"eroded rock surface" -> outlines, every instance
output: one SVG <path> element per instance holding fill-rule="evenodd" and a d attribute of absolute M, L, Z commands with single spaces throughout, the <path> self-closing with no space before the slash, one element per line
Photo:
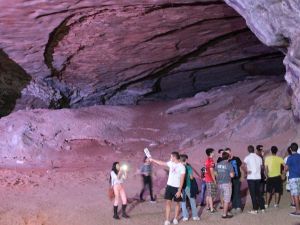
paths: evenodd
<path fill-rule="evenodd" d="M 284 63 L 286 68 L 286 72 L 285 77 L 291 89 L 290 93 L 292 96 L 292 105 L 295 118 L 299 120 L 300 116 L 300 83 L 299 79 L 300 75 L 300 19 L 300 8 L 299 1 L 295 0 L 276 1 L 272 0 L 255 0 L 251 1 L 245 0 L 225 0 L 228 4 L 238 11 L 246 20 L 248 25 L 250 28 L 262 42 L 269 46 L 280 48 L 286 55 L 284 59 Z"/>
<path fill-rule="evenodd" d="M 22 93 L 22 97 L 18 102 L 19 108 L 32 107 L 50 107 L 54 108 L 91 106 L 97 104 L 134 104 L 143 99 L 170 99 L 191 96 L 199 91 L 220 85 L 232 83 L 252 75 L 278 75 L 284 73 L 281 54 L 261 44 L 247 27 L 243 19 L 222 1 L 203 0 L 197 1 L 166 1 L 162 0 L 126 1 L 118 1 L 114 0 L 102 1 L 85 0 L 81 1 L 69 0 L 41 1 L 12 0 L 0 2 L 0 47 L 33 78 L 30 84 Z"/>
<path fill-rule="evenodd" d="M 144 154 L 142 150 L 145 146 L 151 148 L 156 154 L 175 149 L 182 150 L 203 149 L 209 146 L 230 146 L 234 143 L 242 143 L 246 145 L 259 142 L 263 143 L 267 138 L 272 138 L 272 143 L 283 147 L 287 145 L 287 137 L 289 141 L 297 139 L 298 128 L 295 126 L 290 108 L 290 100 L 286 94 L 286 84 L 284 80 L 272 77 L 262 79 L 258 78 L 242 81 L 229 86 L 214 88 L 207 92 L 202 92 L 190 98 L 176 100 L 163 103 L 155 102 L 138 106 L 97 106 L 78 109 L 66 109 L 56 110 L 40 109 L 16 112 L 0 120 L 0 131 L 2 135 L 0 141 L 0 165 L 14 165 L 19 162 L 24 166 L 34 165 L 51 167 L 51 161 L 56 162 L 53 164 L 67 167 L 70 162 L 76 163 L 83 162 L 93 163 L 100 158 L 105 162 L 105 157 L 116 156 L 121 153 L 129 156 L 142 158 Z"/>

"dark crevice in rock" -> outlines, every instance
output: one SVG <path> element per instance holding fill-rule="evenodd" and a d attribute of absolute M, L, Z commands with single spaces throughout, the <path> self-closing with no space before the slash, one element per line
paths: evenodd
<path fill-rule="evenodd" d="M 229 39 L 242 33 L 248 32 L 249 30 L 248 28 L 244 28 L 242 29 L 236 30 L 214 38 L 201 45 L 197 47 L 197 49 L 187 54 L 180 57 L 174 57 L 173 59 L 169 59 L 168 62 L 162 65 L 158 68 L 152 70 L 147 77 L 134 76 L 138 78 L 133 80 L 131 76 L 128 82 L 126 81 L 121 82 L 123 83 L 119 83 L 117 87 L 116 86 L 110 87 L 115 90 L 112 92 L 116 93 L 124 90 L 128 88 L 128 86 L 132 85 L 136 83 L 141 82 L 146 79 L 151 80 L 158 79 L 165 75 L 170 73 L 171 71 L 184 63 L 188 62 L 190 59 L 198 56 L 207 50 L 208 48 L 213 46 L 227 39 Z M 106 99 L 108 99 L 112 96 L 110 94 L 110 97 L 106 96 Z"/>
<path fill-rule="evenodd" d="M 156 5 L 148 9 L 144 14 L 148 14 L 158 10 L 161 10 L 171 8 L 175 8 L 191 6 L 191 7 L 198 6 L 202 6 L 217 5 L 221 5 L 225 4 L 224 2 L 220 1 L 216 0 L 218 1 L 209 1 L 185 3 L 171 3 L 171 2 L 159 5 Z"/>
<path fill-rule="evenodd" d="M 222 63 L 214 64 L 207 66 L 205 66 L 197 68 L 198 67 L 188 70 L 190 69 L 184 70 L 179 70 L 175 72 L 177 73 L 182 72 L 186 72 L 199 71 L 216 67 L 223 66 L 224 66 L 241 62 L 250 61 L 254 61 L 265 58 L 282 58 L 284 57 L 282 53 L 278 52 L 273 52 L 275 53 L 269 53 L 256 55 L 249 57 L 241 58 L 236 60 L 232 60 Z M 171 72 L 169 75 L 175 74 Z"/>
<path fill-rule="evenodd" d="M 0 117 L 5 116 L 9 114 L 14 110 L 16 103 L 17 99 L 21 97 L 21 91 L 29 84 L 31 80 L 31 76 L 27 74 L 25 70 L 20 66 L 8 57 L 8 55 L 0 49 Z"/>
<path fill-rule="evenodd" d="M 149 42 L 154 40 L 154 39 L 169 35 L 170 35 L 177 32 L 177 31 L 181 31 L 192 27 L 194 26 L 198 26 L 203 24 L 204 23 L 215 21 L 225 21 L 234 19 L 239 18 L 241 17 L 239 16 L 229 16 L 227 17 L 213 18 L 201 20 L 194 23 L 190 24 L 187 25 L 176 29 L 170 30 L 166 32 L 158 34 L 145 40 L 143 43 Z"/>
<path fill-rule="evenodd" d="M 44 61 L 47 66 L 50 70 L 51 72 L 51 76 L 54 77 L 60 78 L 60 72 L 54 67 L 52 63 L 53 61 L 53 56 L 54 50 L 55 48 L 64 37 L 64 36 L 68 34 L 70 29 L 70 26 L 67 25 L 68 21 L 75 15 L 73 14 L 64 19 L 49 35 L 49 38 L 47 43 L 45 47 L 44 56 Z"/>

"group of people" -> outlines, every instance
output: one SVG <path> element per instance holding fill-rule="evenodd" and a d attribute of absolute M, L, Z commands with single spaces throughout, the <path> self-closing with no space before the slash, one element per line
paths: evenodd
<path fill-rule="evenodd" d="M 215 204 L 218 193 L 220 198 L 220 209 L 222 209 L 222 218 L 226 219 L 234 217 L 232 213 L 238 213 L 242 212 L 241 190 L 241 180 L 246 178 L 252 202 L 252 209 L 248 212 L 252 214 L 264 213 L 266 209 L 270 206 L 273 196 L 275 200 L 274 207 L 278 208 L 283 188 L 283 183 L 286 179 L 286 188 L 291 197 L 291 206 L 296 210 L 289 215 L 300 217 L 300 208 L 299 204 L 300 192 L 300 156 L 297 143 L 292 143 L 287 150 L 287 155 L 284 159 L 277 155 L 278 149 L 275 145 L 271 147 L 271 154 L 265 156 L 262 144 L 255 147 L 251 145 L 247 148 L 249 154 L 243 159 L 243 163 L 239 157 L 234 156 L 230 148 L 222 149 L 218 150 L 219 156 L 215 164 L 214 157 L 216 151 L 212 148 L 206 149 L 207 158 L 205 162 L 205 166 L 201 169 L 201 175 L 198 174 L 188 162 L 188 155 L 176 152 L 172 152 L 168 162 L 161 161 L 156 159 L 145 157 L 143 166 L 140 171 L 143 179 L 143 187 L 140 193 L 140 200 L 144 201 L 143 195 L 148 186 L 150 194 L 151 202 L 154 204 L 156 200 L 153 194 L 152 185 L 152 164 L 168 167 L 169 173 L 164 197 L 166 201 L 165 216 L 165 225 L 171 224 L 171 210 L 172 200 L 175 204 L 175 212 L 173 220 L 173 224 L 178 224 L 180 213 L 182 211 L 182 221 L 189 221 L 189 215 L 187 204 L 189 203 L 192 215 L 191 219 L 196 221 L 200 219 L 198 215 L 197 204 L 197 195 L 200 191 L 200 203 L 202 206 L 206 205 L 209 212 L 215 214 L 216 210 Z M 122 217 L 129 218 L 126 212 L 127 199 L 123 185 L 124 179 L 126 179 L 127 171 L 122 169 L 119 163 L 115 162 L 113 165 L 110 178 L 110 183 L 114 193 L 114 219 L 120 219 L 118 213 L 118 205 L 120 198 L 122 202 Z M 195 176 L 201 176 L 201 189 L 199 191 L 197 182 Z"/>

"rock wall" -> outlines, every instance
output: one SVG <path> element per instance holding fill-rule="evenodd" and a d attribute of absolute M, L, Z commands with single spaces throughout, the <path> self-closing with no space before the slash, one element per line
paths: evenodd
<path fill-rule="evenodd" d="M 292 102 L 293 112 L 296 120 L 299 120 L 300 116 L 300 82 L 299 80 L 300 74 L 300 6 L 299 1 L 295 0 L 276 1 L 272 0 L 255 0 L 251 1 L 245 0 L 225 0 L 228 4 L 238 11 L 246 20 L 248 25 L 250 28 L 262 42 L 269 46 L 277 47 L 285 53 L 284 63 L 286 68 L 285 79 L 289 85 Z"/>
<path fill-rule="evenodd" d="M 7 115 L 15 109 L 17 99 L 21 97 L 21 91 L 30 83 L 31 77 L 18 65 L 13 61 L 0 49 L 0 117 Z"/>
<path fill-rule="evenodd" d="M 0 2 L 0 47 L 33 78 L 31 82 L 22 92 L 22 98 L 17 101 L 17 109 L 28 107 L 38 108 L 45 107 L 55 108 L 88 106 L 98 104 L 135 104 L 142 99 L 170 99 L 189 96 L 212 87 L 235 82 L 251 75 L 279 75 L 283 73 L 282 54 L 276 50 L 263 46 L 247 27 L 244 19 L 222 1 L 209 0 L 183 1 L 146 0 L 142 1 L 130 0 L 121 1 L 113 0 L 85 0 L 81 1 L 69 0 L 39 1 L 12 0 Z"/>

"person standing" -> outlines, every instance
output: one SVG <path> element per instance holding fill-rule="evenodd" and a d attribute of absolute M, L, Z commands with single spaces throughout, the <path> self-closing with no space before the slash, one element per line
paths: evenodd
<path fill-rule="evenodd" d="M 185 167 L 180 161 L 180 156 L 178 152 L 172 152 L 171 155 L 170 160 L 169 162 L 165 162 L 151 158 L 150 157 L 150 161 L 162 166 L 167 166 L 169 169 L 169 173 L 166 190 L 165 193 L 166 204 L 165 215 L 165 220 L 164 225 L 170 225 L 170 214 L 172 201 L 173 199 L 176 204 L 175 205 L 175 216 L 173 220 L 173 224 L 178 224 L 179 214 L 180 208 L 180 204 L 179 204 L 182 200 L 182 190 L 185 178 Z"/>
<path fill-rule="evenodd" d="M 293 197 L 296 208 L 295 212 L 291 212 L 290 215 L 300 217 L 300 205 L 299 201 L 300 195 L 300 154 L 298 153 L 297 152 L 298 148 L 298 144 L 296 143 L 292 143 L 290 147 L 292 152 L 292 153 L 287 160 L 285 171 L 289 171 L 289 182 L 291 194 Z"/>
<path fill-rule="evenodd" d="M 289 177 L 289 171 L 287 171 L 286 174 L 286 191 L 289 193 L 291 201 L 290 206 L 291 208 L 295 208 L 295 205 L 294 200 L 290 192 Z M 286 166 L 287 160 L 292 153 L 290 146 L 287 148 L 286 157 L 284 159 L 284 163 Z"/>
<path fill-rule="evenodd" d="M 265 173 L 267 176 L 267 190 L 266 188 L 267 194 L 267 207 L 269 207 L 271 201 L 271 197 L 273 192 L 275 193 L 275 202 L 274 207 L 276 208 L 279 206 L 280 196 L 282 193 L 282 180 L 281 175 L 284 164 L 283 158 L 280 157 L 276 155 L 279 149 L 275 146 L 271 146 L 271 151 L 272 155 L 266 157 L 265 162 L 265 168 L 266 172 Z"/>
<path fill-rule="evenodd" d="M 206 198 L 207 198 L 208 209 L 211 213 L 215 213 L 216 211 L 215 207 L 214 209 L 213 201 L 216 197 L 217 193 L 217 186 L 214 169 L 215 168 L 215 164 L 213 159 L 214 153 L 214 149 L 210 148 L 209 147 L 206 151 L 207 159 L 205 163 L 205 174 L 206 190 L 207 194 Z"/>
<path fill-rule="evenodd" d="M 223 205 L 223 213 L 222 218 L 227 219 L 227 218 L 231 218 L 234 216 L 228 213 L 229 204 L 231 200 L 232 188 L 231 178 L 234 177 L 234 170 L 230 162 L 228 161 L 229 157 L 229 153 L 227 152 L 223 152 L 222 155 L 222 161 L 218 162 L 216 167 L 217 177 L 217 181 L 218 183 L 221 196 L 224 202 Z"/>
<path fill-rule="evenodd" d="M 113 209 L 114 213 L 113 218 L 117 220 L 121 218 L 118 215 L 118 206 L 120 198 L 122 202 L 122 217 L 125 218 L 129 218 L 129 217 L 126 212 L 127 202 L 127 198 L 125 190 L 123 186 L 124 180 L 126 179 L 127 175 L 127 168 L 125 167 L 120 167 L 120 166 L 119 162 L 114 162 L 112 166 L 112 169 L 110 175 L 110 183 L 113 188 L 114 194 L 114 204 Z"/>
<path fill-rule="evenodd" d="M 241 211 L 241 194 L 240 190 L 241 186 L 241 180 L 240 182 L 241 176 L 241 170 L 242 162 L 239 157 L 234 156 L 230 148 L 226 148 L 225 150 L 229 155 L 229 162 L 230 162 L 232 166 L 234 171 L 234 175 L 232 179 L 232 210 L 237 213 L 240 213 Z"/>
<path fill-rule="evenodd" d="M 140 170 L 142 177 L 143 183 L 143 187 L 140 193 L 140 201 L 144 201 L 143 197 L 144 191 L 145 191 L 147 186 L 148 186 L 150 194 L 150 198 L 151 198 L 150 202 L 153 203 L 155 203 L 155 199 L 153 196 L 153 192 L 152 175 L 152 166 L 150 161 L 149 158 L 145 157 L 144 159 L 144 163 Z"/>
<path fill-rule="evenodd" d="M 267 178 L 265 172 L 265 166 L 264 161 L 265 163 L 264 157 L 265 153 L 263 147 L 263 145 L 257 145 L 256 148 L 256 154 L 261 157 L 262 161 L 263 165 L 262 163 L 261 173 L 261 177 L 260 190 L 262 194 L 262 196 L 265 196 L 265 202 L 267 202 L 266 189 L 266 180 Z"/>
<path fill-rule="evenodd" d="M 224 149 L 219 149 L 218 152 L 218 156 L 217 163 L 221 162 L 223 160 L 222 155 L 222 154 L 224 151 Z"/>
<path fill-rule="evenodd" d="M 205 196 L 206 192 L 206 188 L 205 175 L 206 171 L 205 173 L 205 167 L 202 167 L 201 170 L 201 185 L 200 200 L 200 206 L 205 206 L 206 200 Z"/>
<path fill-rule="evenodd" d="M 247 179 L 248 187 L 249 189 L 252 202 L 253 209 L 248 212 L 252 214 L 257 214 L 259 209 L 263 212 L 265 212 L 264 200 L 262 194 L 260 190 L 261 175 L 262 161 L 261 157 L 254 153 L 255 149 L 251 144 L 249 147 L 248 145 L 248 150 L 249 154 L 245 157 L 244 161 L 245 165 L 245 168 L 247 172 Z"/>
<path fill-rule="evenodd" d="M 199 220 L 196 204 L 196 195 L 198 191 L 198 188 L 193 185 L 193 182 L 196 182 L 193 174 L 193 170 L 189 163 L 188 162 L 188 157 L 186 154 L 182 154 L 181 156 L 180 154 L 180 159 L 183 165 L 185 165 L 186 170 L 185 179 L 185 186 L 182 193 L 183 195 L 183 199 L 181 203 L 182 212 L 183 216 L 183 221 L 188 221 L 189 217 L 189 214 L 187 209 L 186 202 L 186 201 L 188 197 L 191 206 L 192 212 L 192 219 L 195 221 Z"/>

